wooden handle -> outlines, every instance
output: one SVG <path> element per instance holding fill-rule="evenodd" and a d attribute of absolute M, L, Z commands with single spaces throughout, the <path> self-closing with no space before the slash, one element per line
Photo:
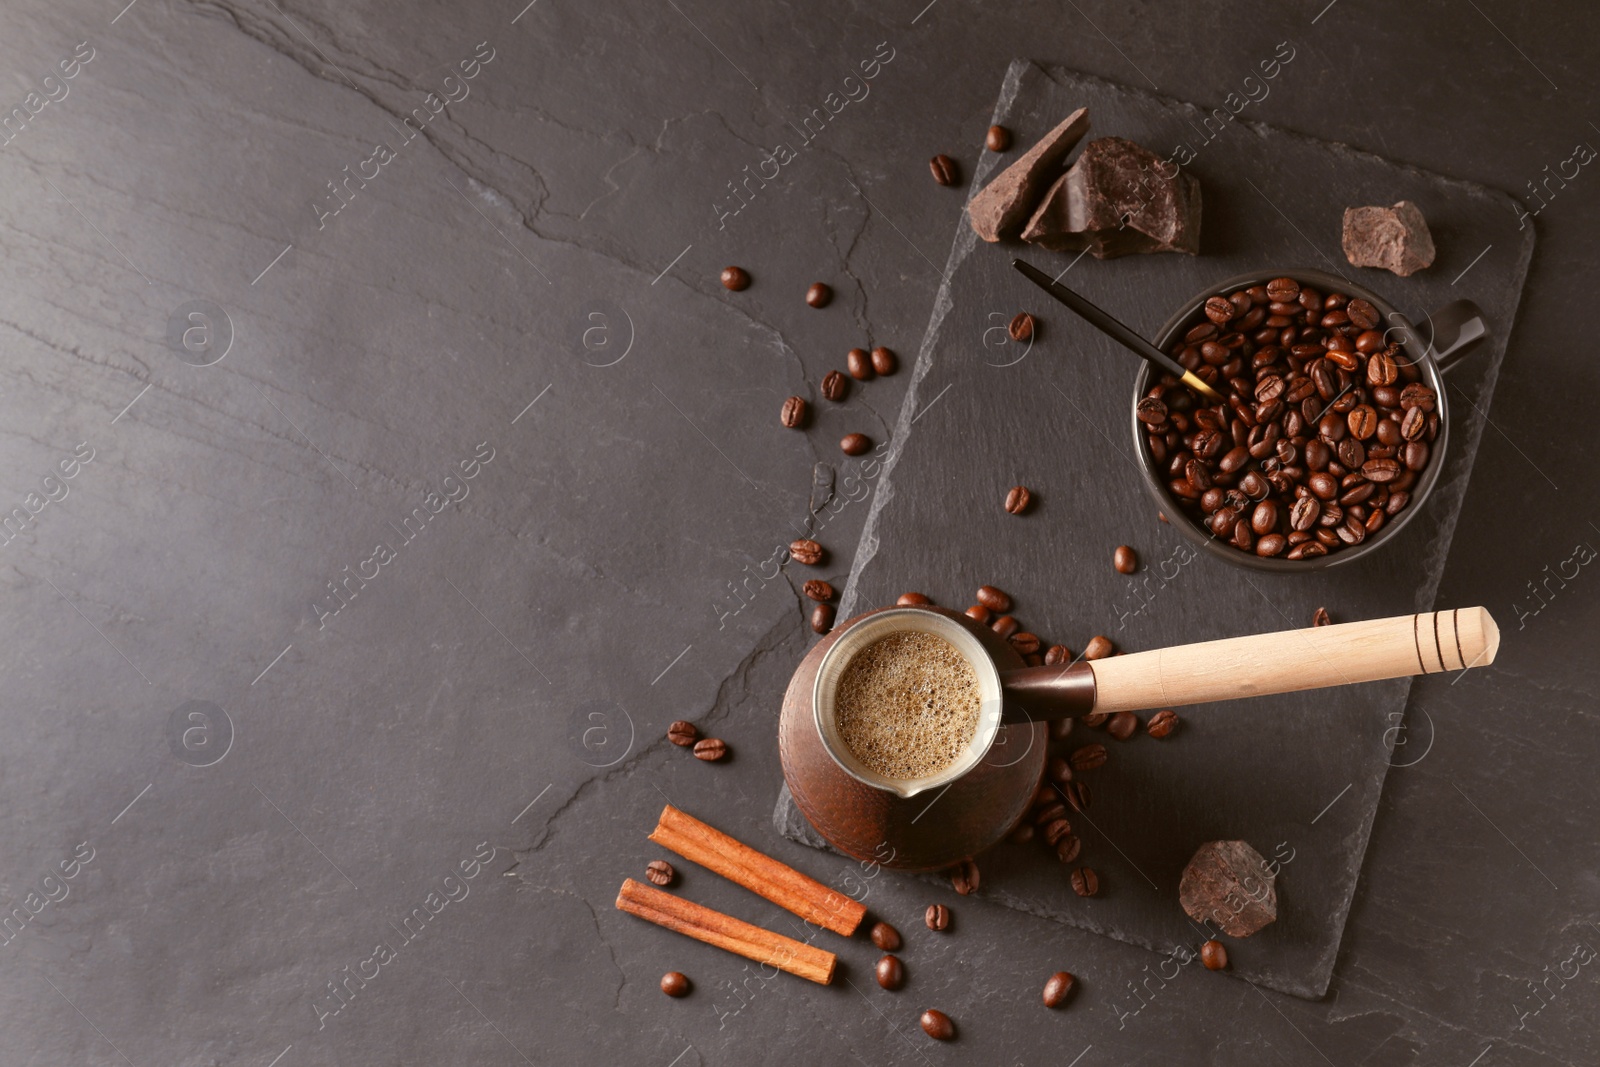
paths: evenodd
<path fill-rule="evenodd" d="M 1151 709 L 1288 692 L 1477 667 L 1492 663 L 1499 645 L 1498 629 L 1486 608 L 1474 607 L 1234 638 L 1113 657 L 1093 662 L 1097 712 Z"/>

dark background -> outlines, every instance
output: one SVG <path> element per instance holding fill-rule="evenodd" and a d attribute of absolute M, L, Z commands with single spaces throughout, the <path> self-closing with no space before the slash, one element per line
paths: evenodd
<path fill-rule="evenodd" d="M 1532 992 L 1583 944 L 1598 945 L 1592 726 L 1596 608 L 1588 569 L 1536 602 L 1528 589 L 1599 536 L 1584 412 L 1594 389 L 1591 241 L 1600 218 L 1586 168 L 1538 212 L 1535 256 L 1438 601 L 1490 606 L 1506 638 L 1495 667 L 1416 685 L 1405 740 L 1427 755 L 1389 774 L 1329 997 L 1309 1003 L 1191 968 L 1133 1000 L 1158 955 L 882 874 L 867 903 L 907 932 L 908 989 L 892 996 L 870 984 L 871 947 L 851 942 L 833 988 L 782 979 L 614 912 L 615 888 L 657 853 L 643 840 L 665 797 L 829 881 L 851 866 L 781 840 L 772 831 L 777 697 L 809 638 L 794 573 L 729 594 L 799 531 L 817 528 L 842 586 L 868 505 L 811 516 L 812 470 L 845 431 L 888 434 L 909 375 L 868 384 L 801 434 L 777 426 L 777 409 L 867 340 L 912 353 L 923 333 L 963 196 L 930 181 L 926 158 L 944 150 L 971 168 L 1007 63 L 1022 55 L 1214 106 L 1284 39 L 1300 50 L 1251 117 L 1532 198 L 1527 186 L 1591 143 L 1595 16 L 1578 4 L 1098 4 L 841 8 L 646 4 L 427 4 L 25 2 L 12 7 L 0 54 L 9 109 L 87 39 L 95 57 L 0 150 L 6 281 L 1 297 L 4 512 L 23 504 L 82 442 L 94 455 L 0 552 L 4 594 L 0 889 L 17 919 L 0 949 L 0 1062 L 38 1064 L 742 1063 L 808 1062 L 1504 1064 L 1594 1062 L 1599 1030 L 1593 962 Z M 894 59 L 755 200 L 719 228 L 715 204 L 883 41 Z M 235 335 L 222 362 L 193 367 L 166 338 L 172 314 L 198 298 L 222 307 Z M 459 100 L 402 147 L 395 128 L 482 41 L 494 50 Z M 700 871 L 684 871 L 683 893 L 775 929 L 786 915 Z M 312 204 L 384 140 L 397 156 L 320 230 Z M 682 716 L 728 740 L 734 759 L 703 766 L 659 739 Z M 312 607 L 382 540 L 397 553 L 335 616 Z M 382 943 L 399 949 L 335 1016 L 327 988 Z M 1082 985 L 1066 1011 L 1038 1007 L 1042 978 L 1066 967 Z M 406 542 L 396 529 L 429 492 L 461 492 Z M 953 1015 L 962 1040 L 937 1046 L 915 1029 L 927 1005 Z M 913 925 L 935 895 L 958 912 L 945 938 Z M 723 264 L 744 264 L 757 282 L 735 295 L 715 282 Z M 697 983 L 683 1002 L 654 989 L 672 967 Z M 838 292 L 821 313 L 800 297 L 819 278 Z M 407 942 L 402 920 L 454 894 Z"/>

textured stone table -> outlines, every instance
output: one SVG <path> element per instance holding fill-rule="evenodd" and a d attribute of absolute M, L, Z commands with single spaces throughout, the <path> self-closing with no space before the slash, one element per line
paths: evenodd
<path fill-rule="evenodd" d="M 1593 968 L 1574 947 L 1596 939 L 1594 594 L 1575 547 L 1600 538 L 1590 458 L 1557 436 L 1600 379 L 1586 342 L 1599 208 L 1573 146 L 1591 140 L 1595 16 L 1478 5 L 1189 5 L 1180 12 L 1103 4 L 739 10 L 700 4 L 371 4 L 18 1 L 0 48 L 12 118 L 0 147 L 5 256 L 3 427 L 6 740 L 0 752 L 0 882 L 6 913 L 0 1063 L 230 1065 L 831 1062 L 1587 1064 L 1600 1037 Z M 906 990 L 892 995 L 870 983 L 871 946 L 841 942 L 842 980 L 827 988 L 781 979 L 615 912 L 616 888 L 657 853 L 643 840 L 666 798 L 831 883 L 856 870 L 772 832 L 777 696 L 809 639 L 796 569 L 774 570 L 774 550 L 809 530 L 832 550 L 820 574 L 842 586 L 877 483 L 835 450 L 844 432 L 890 439 L 964 194 L 930 181 L 927 157 L 949 151 L 970 174 L 1003 72 L 1018 54 L 1217 107 L 1287 38 L 1299 54 L 1246 116 L 1510 192 L 1536 217 L 1537 250 L 1437 599 L 1491 606 L 1507 633 L 1495 668 L 1414 686 L 1402 736 L 1422 757 L 1388 775 L 1328 995 L 1309 1002 L 1189 968 L 1157 987 L 1155 953 L 884 874 L 868 882 L 868 906 L 905 932 Z M 901 373 L 859 387 L 802 433 L 779 427 L 777 409 L 867 341 L 900 351 Z M 777 930 L 786 914 L 686 864 L 676 891 Z M 733 758 L 707 767 L 660 738 L 682 716 L 728 740 Z M 1037 1003 L 1044 978 L 1063 967 L 1080 977 L 1076 999 L 1056 1013 Z M 915 1028 L 929 1005 L 956 1019 L 959 1041 L 936 1046 Z M 956 912 L 948 935 L 915 926 L 934 898 Z M 655 989 L 668 968 L 696 983 L 683 1001 Z M 716 284 L 729 262 L 755 276 L 740 295 Z M 820 312 L 801 298 L 820 279 L 838 293 Z"/>

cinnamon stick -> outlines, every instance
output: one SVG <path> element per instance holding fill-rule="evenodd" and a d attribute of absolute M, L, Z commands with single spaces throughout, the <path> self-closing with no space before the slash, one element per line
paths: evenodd
<path fill-rule="evenodd" d="M 622 885 L 615 906 L 620 910 L 700 941 L 821 984 L 831 984 L 837 960 L 835 954 L 766 930 L 694 902 L 627 878 Z"/>
<path fill-rule="evenodd" d="M 663 808 L 657 827 L 648 838 L 721 875 L 806 920 L 845 936 L 853 935 L 865 914 L 865 906 L 669 805 Z"/>

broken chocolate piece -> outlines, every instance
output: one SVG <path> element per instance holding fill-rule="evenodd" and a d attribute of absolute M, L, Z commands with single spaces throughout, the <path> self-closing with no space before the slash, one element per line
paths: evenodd
<path fill-rule="evenodd" d="M 1201 211 L 1199 180 L 1183 169 L 1165 177 L 1161 171 L 1168 165 L 1147 149 L 1119 137 L 1091 140 L 1070 170 L 1050 188 L 1024 230 L 1022 239 L 1056 251 L 1080 251 L 1086 249 L 1102 260 L 1127 254 L 1175 251 L 1198 255 Z"/>
<path fill-rule="evenodd" d="M 1402 200 L 1391 207 L 1372 206 L 1345 209 L 1343 220 L 1343 250 L 1352 266 L 1382 268 L 1404 277 L 1431 265 L 1435 258 L 1435 247 L 1425 219 L 1414 203 Z"/>
<path fill-rule="evenodd" d="M 1062 161 L 1089 128 L 1087 109 L 1078 109 L 990 182 L 968 205 L 969 220 L 975 232 L 987 242 L 997 242 L 1003 238 L 1016 236 L 1038 199 L 1040 190 L 1057 177 Z"/>
<path fill-rule="evenodd" d="M 1274 921 L 1277 916 L 1275 873 L 1257 851 L 1244 841 L 1213 841 L 1202 845 L 1183 872 L 1180 884 L 1180 901 L 1187 914 L 1197 921 L 1209 921 L 1231 937 L 1248 937 Z"/>

